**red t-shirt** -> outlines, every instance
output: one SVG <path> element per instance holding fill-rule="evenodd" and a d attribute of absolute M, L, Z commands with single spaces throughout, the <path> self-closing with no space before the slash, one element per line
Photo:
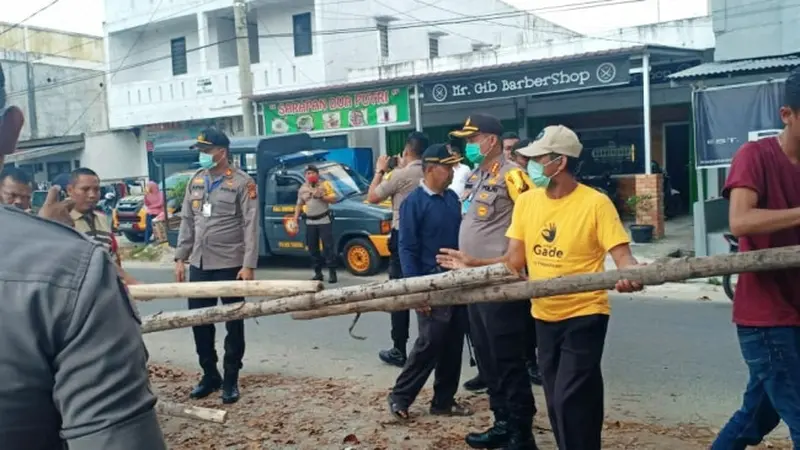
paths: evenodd
<path fill-rule="evenodd" d="M 776 210 L 800 207 L 800 166 L 792 163 L 782 150 L 776 137 L 771 137 L 744 144 L 735 154 L 723 192 L 724 198 L 729 198 L 730 191 L 735 188 L 749 188 L 758 194 L 758 208 Z M 733 310 L 733 323 L 745 326 L 800 326 L 800 268 L 740 274 L 737 282 Z M 788 246 L 800 245 L 800 226 L 768 234 L 744 236 L 739 239 L 740 252 Z"/>

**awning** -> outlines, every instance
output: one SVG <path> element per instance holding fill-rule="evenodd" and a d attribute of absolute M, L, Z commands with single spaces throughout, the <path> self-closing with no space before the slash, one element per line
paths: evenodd
<path fill-rule="evenodd" d="M 84 150 L 84 142 L 76 142 L 68 144 L 35 147 L 18 151 L 5 157 L 5 163 L 23 163 L 45 157 L 70 152 Z"/>
<path fill-rule="evenodd" d="M 729 75 L 734 74 L 742 74 L 750 72 L 758 72 L 774 70 L 784 71 L 788 71 L 796 67 L 800 66 L 800 57 L 796 56 L 779 57 L 728 61 L 721 61 L 706 63 L 669 75 L 669 78 L 673 80 L 685 80 L 699 78 Z"/>

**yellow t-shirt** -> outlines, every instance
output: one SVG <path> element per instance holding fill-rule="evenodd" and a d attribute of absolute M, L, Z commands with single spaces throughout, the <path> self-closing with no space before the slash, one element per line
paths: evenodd
<path fill-rule="evenodd" d="M 526 260 L 529 279 L 534 280 L 548 279 L 568 275 L 603 272 L 606 253 L 617 245 L 630 243 L 629 237 L 611 200 L 605 195 L 587 186 L 580 184 L 570 195 L 559 199 L 549 199 L 544 189 L 536 189 L 522 194 L 515 204 L 511 224 L 506 234 L 508 238 L 523 241 L 526 253 Z M 532 299 L 532 315 L 540 321 L 557 321 L 594 314 L 610 314 L 610 308 L 607 291 L 590 292 Z"/>

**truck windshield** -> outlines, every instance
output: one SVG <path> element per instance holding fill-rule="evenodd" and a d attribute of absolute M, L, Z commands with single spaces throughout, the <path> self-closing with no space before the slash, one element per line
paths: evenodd
<path fill-rule="evenodd" d="M 343 198 L 365 194 L 369 188 L 369 184 L 364 178 L 349 167 L 337 164 L 324 167 L 320 169 L 320 176 L 325 180 L 330 182 L 336 191 L 338 197 Z"/>

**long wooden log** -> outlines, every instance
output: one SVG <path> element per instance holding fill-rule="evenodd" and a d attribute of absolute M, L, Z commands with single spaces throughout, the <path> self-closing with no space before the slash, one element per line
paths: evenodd
<path fill-rule="evenodd" d="M 410 294 L 432 290 L 448 289 L 458 287 L 477 286 L 510 281 L 520 281 L 520 275 L 510 270 L 503 263 L 494 265 L 419 277 L 376 282 L 353 286 L 323 290 L 314 296 L 314 301 L 322 305 L 339 304 L 365 300 L 383 298 L 398 295 Z"/>
<path fill-rule="evenodd" d="M 470 292 L 441 298 L 428 291 L 421 297 L 391 303 L 383 302 L 380 310 L 389 311 L 436 305 L 465 304 L 494 301 L 512 301 L 521 299 L 591 291 L 613 289 L 617 281 L 626 279 L 648 285 L 659 285 L 664 283 L 746 272 L 756 272 L 800 267 L 800 245 L 780 248 L 698 258 L 680 258 L 637 268 L 582 275 L 569 276 L 545 280 L 521 282 L 475 289 Z M 305 294 L 298 296 L 238 305 L 230 305 L 186 311 L 157 314 L 143 318 L 142 331 L 146 333 L 184 327 L 299 311 L 304 311 L 323 306 L 314 301 L 314 294 Z M 328 305 L 347 303 L 347 299 L 332 299 Z M 336 303 L 332 300 L 345 300 Z"/>
<path fill-rule="evenodd" d="M 156 404 L 156 411 L 162 414 L 174 417 L 186 418 L 190 419 L 206 421 L 222 424 L 226 422 L 228 412 L 223 410 L 205 408 L 182 404 L 162 401 L 160 399 Z"/>
<path fill-rule="evenodd" d="M 428 301 L 432 298 L 459 295 L 482 289 L 485 287 L 474 287 L 472 288 L 454 288 L 442 290 L 403 295 L 394 296 L 329 306 L 311 310 L 291 313 L 291 317 L 296 320 L 308 320 L 325 317 L 347 315 L 368 312 L 379 311 L 386 305 L 392 305 L 399 302 L 402 304 L 413 304 Z M 403 310 L 409 308 L 400 308 L 392 310 Z"/>
<path fill-rule="evenodd" d="M 140 301 L 157 299 L 172 298 L 234 297 L 277 297 L 297 294 L 318 292 L 323 289 L 323 283 L 317 281 L 295 280 L 255 280 L 249 281 L 198 282 L 188 283 L 173 283 L 139 284 L 127 286 L 131 296 Z"/>

